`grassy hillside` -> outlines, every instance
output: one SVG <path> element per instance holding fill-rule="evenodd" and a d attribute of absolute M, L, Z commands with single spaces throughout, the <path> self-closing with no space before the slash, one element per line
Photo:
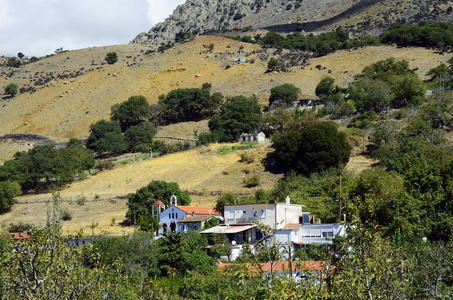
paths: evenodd
<path fill-rule="evenodd" d="M 309 60 L 308 65 L 291 67 L 287 73 L 267 72 L 267 60 L 273 56 L 272 50 L 263 50 L 258 45 L 246 44 L 218 37 L 203 36 L 174 47 L 162 53 L 146 54 L 147 46 L 134 44 L 84 49 L 57 54 L 17 69 L 1 68 L 0 87 L 15 82 L 19 87 L 56 77 L 43 85 L 36 86 L 37 92 L 20 94 L 13 98 L 4 97 L 1 101 L 0 117 L 2 121 L 0 136 L 12 133 L 37 134 L 61 143 L 73 137 L 85 139 L 89 132 L 89 125 L 101 119 L 108 119 L 112 105 L 126 100 L 132 95 L 144 95 L 150 103 L 157 103 L 158 96 L 176 88 L 199 87 L 205 82 L 212 82 L 212 92 L 220 92 L 227 96 L 257 94 L 263 105 L 267 105 L 270 89 L 284 83 L 291 83 L 300 88 L 303 97 L 314 97 L 316 84 L 327 75 L 333 77 L 336 83 L 345 88 L 366 65 L 391 57 L 408 60 L 411 68 L 417 68 L 417 74 L 423 79 L 428 70 L 451 58 L 451 54 L 439 54 L 432 50 L 421 48 L 372 47 L 338 52 Z M 220 193 L 231 192 L 246 194 L 255 190 L 244 187 L 243 181 L 247 172 L 260 174 L 261 182 L 257 188 L 270 189 L 282 175 L 266 171 L 261 161 L 270 150 L 267 143 L 255 149 L 256 161 L 249 165 L 240 162 L 237 151 L 220 156 L 219 149 L 225 145 L 215 145 L 122 166 L 73 184 L 60 192 L 64 200 L 63 207 L 72 213 L 73 219 L 64 223 L 64 230 L 73 232 L 81 228 L 89 234 L 92 222 L 99 223 L 96 232 L 106 231 L 120 233 L 130 229 L 118 225 L 123 219 L 127 209 L 123 197 L 154 180 L 177 181 L 182 188 L 191 193 L 194 205 L 211 205 Z M 38 224 L 43 222 L 46 214 L 45 202 L 51 198 L 51 194 L 20 196 L 12 212 L 0 216 L 0 224 L 7 224 L 20 221 Z M 207 121 L 168 125 L 160 128 L 157 135 L 161 140 L 168 141 L 167 136 L 192 138 L 194 130 L 203 131 L 207 129 Z M 29 149 L 39 142 L 35 139 L 2 139 L 0 143 L 0 163 L 9 158 L 17 151 Z M 359 171 L 369 167 L 374 162 L 362 156 L 353 156 L 348 166 L 351 171 Z M 116 51 L 120 60 L 112 66 L 104 63 L 105 53 Z M 236 57 L 247 57 L 247 63 L 237 64 L 232 61 Z M 77 199 L 87 198 L 85 205 L 77 205 Z M 204 46 L 213 43 L 214 47 L 211 54 Z M 64 74 L 73 74 L 65 79 Z"/>

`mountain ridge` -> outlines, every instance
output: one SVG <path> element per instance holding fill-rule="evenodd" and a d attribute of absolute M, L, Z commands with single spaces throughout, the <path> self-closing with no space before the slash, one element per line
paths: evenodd
<path fill-rule="evenodd" d="M 428 20 L 449 22 L 453 21 L 453 14 L 447 9 L 453 5 L 453 1 L 439 0 L 403 0 L 399 1 L 383 0 L 336 0 L 332 1 L 324 0 L 291 0 L 287 1 L 267 0 L 188 0 L 183 4 L 179 5 L 169 17 L 162 22 L 157 24 L 148 31 L 140 33 L 133 39 L 132 43 L 148 44 L 157 46 L 182 41 L 189 37 L 204 34 L 229 34 L 227 32 L 265 30 L 286 33 L 294 32 L 309 33 L 318 33 L 328 30 L 332 30 L 339 26 L 343 27 L 354 36 L 377 35 L 394 23 L 407 24 L 413 24 L 423 20 Z"/>

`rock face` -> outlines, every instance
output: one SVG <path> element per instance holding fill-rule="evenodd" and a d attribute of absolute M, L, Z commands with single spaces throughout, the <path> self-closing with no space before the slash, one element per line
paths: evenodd
<path fill-rule="evenodd" d="M 444 0 L 301 0 L 188 0 L 183 4 L 178 6 L 170 17 L 155 26 L 148 32 L 141 33 L 131 42 L 136 43 L 159 45 L 180 42 L 191 36 L 208 33 L 223 33 L 261 29 L 279 32 L 317 32 L 330 29 L 340 25 L 344 26 L 350 32 L 355 35 L 372 34 L 378 34 L 395 22 L 406 24 L 417 22 L 421 20 L 432 20 L 449 22 L 453 21 L 453 13 L 447 8 L 453 6 L 453 1 Z"/>

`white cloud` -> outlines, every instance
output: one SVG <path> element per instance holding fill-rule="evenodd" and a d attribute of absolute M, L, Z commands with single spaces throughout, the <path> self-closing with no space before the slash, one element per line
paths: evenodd
<path fill-rule="evenodd" d="M 149 8 L 148 13 L 149 17 L 153 24 L 154 25 L 162 21 L 173 13 L 174 9 L 179 5 L 184 3 L 186 1 L 184 0 L 146 0 L 149 4 Z"/>
<path fill-rule="evenodd" d="M 129 43 L 140 32 L 147 31 L 156 23 L 161 21 L 168 17 L 176 6 L 185 1 L 167 0 L 156 1 L 150 0 L 29 0 L 25 1 L 9 0 L 0 0 L 0 55 L 14 56 L 21 52 L 28 56 L 41 56 L 53 53 L 55 49 L 62 47 L 66 50 L 78 49 L 87 47 Z"/>

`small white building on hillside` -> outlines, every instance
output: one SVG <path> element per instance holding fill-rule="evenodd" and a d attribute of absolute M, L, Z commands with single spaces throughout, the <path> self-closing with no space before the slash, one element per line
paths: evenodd
<path fill-rule="evenodd" d="M 252 134 L 246 133 L 242 133 L 240 136 L 240 141 L 241 143 L 256 142 L 264 142 L 266 138 L 265 139 L 265 134 L 262 132 L 258 133 L 250 133 Z"/>

